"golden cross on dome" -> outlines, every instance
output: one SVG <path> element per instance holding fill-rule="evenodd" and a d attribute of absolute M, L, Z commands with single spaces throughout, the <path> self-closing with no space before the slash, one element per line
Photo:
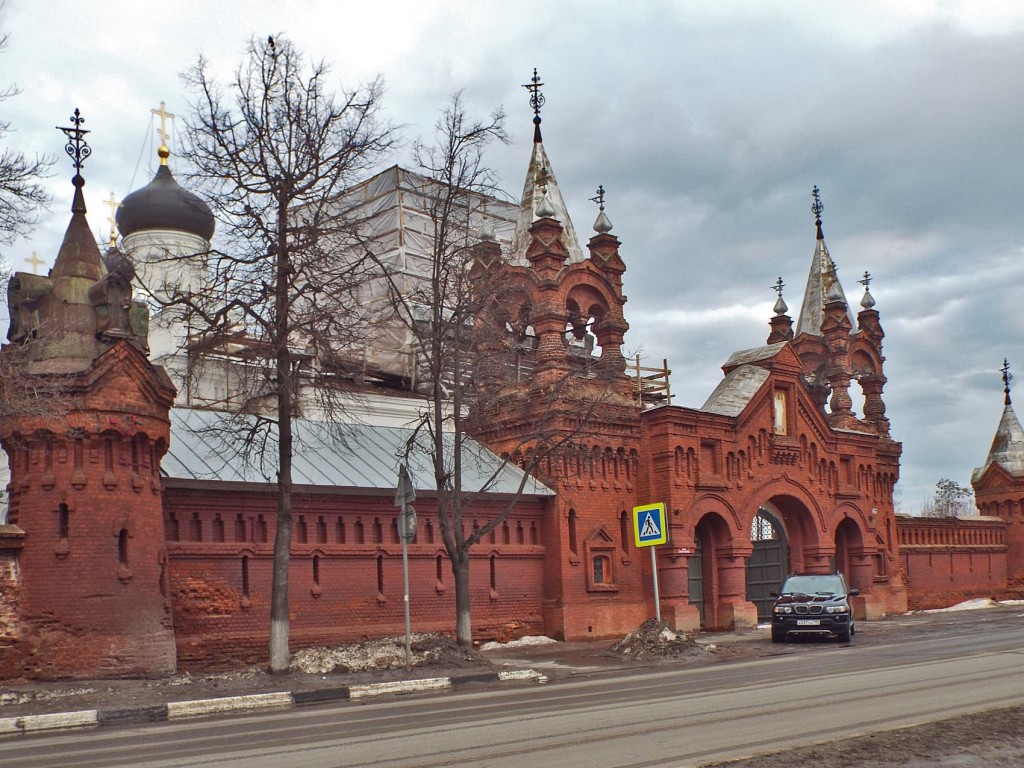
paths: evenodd
<path fill-rule="evenodd" d="M 31 258 L 24 260 L 32 266 L 33 274 L 37 274 L 37 270 L 39 266 L 41 266 L 46 263 L 39 259 L 37 253 L 33 252 Z"/>
<path fill-rule="evenodd" d="M 160 128 L 156 131 L 161 138 L 161 142 L 166 146 L 168 139 L 168 135 L 166 129 L 166 119 L 173 119 L 175 115 L 167 112 L 165 108 L 165 102 L 161 100 L 159 109 L 151 109 L 151 113 L 159 117 L 160 119 Z"/>
<path fill-rule="evenodd" d="M 120 206 L 120 202 L 116 201 L 114 193 L 111 191 L 109 198 L 103 202 L 110 208 L 110 215 L 106 218 L 110 225 L 110 239 L 109 243 L 112 248 L 116 243 L 117 230 L 116 219 L 116 211 Z"/>

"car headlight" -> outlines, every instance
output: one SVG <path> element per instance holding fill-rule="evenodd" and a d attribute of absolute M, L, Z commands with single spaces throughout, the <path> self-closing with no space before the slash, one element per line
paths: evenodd
<path fill-rule="evenodd" d="M 788 606 L 778 606 L 774 607 L 774 612 L 782 614 L 788 614 L 792 613 L 792 607 L 787 605 Z"/>
<path fill-rule="evenodd" d="M 842 613 L 848 613 L 848 606 L 842 605 L 837 606 L 827 606 L 826 611 L 831 614 Z"/>

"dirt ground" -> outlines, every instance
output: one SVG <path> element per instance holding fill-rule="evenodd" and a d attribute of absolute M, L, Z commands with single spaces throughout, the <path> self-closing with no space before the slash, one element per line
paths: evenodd
<path fill-rule="evenodd" d="M 134 709 L 168 702 L 277 691 L 304 691 L 402 679 L 469 675 L 501 669 L 534 667 L 553 680 L 669 665 L 674 667 L 713 664 L 770 656 L 814 654 L 819 644 L 797 642 L 780 645 L 771 643 L 765 628 L 717 635 L 681 636 L 650 620 L 619 642 L 595 641 L 502 647 L 482 652 L 459 649 L 451 639 L 438 635 L 414 635 L 412 672 L 404 671 L 404 640 L 399 638 L 296 653 L 291 673 L 271 676 L 258 667 L 218 674 L 196 675 L 183 674 L 164 679 L 5 684 L 0 693 L 0 718 L 88 709 Z M 831 768 L 992 768 L 1024 766 L 1024 706 L 976 714 L 925 725 L 872 734 L 720 764 L 714 768 L 786 768 L 809 765 Z M 982 621 L 1024 628 L 1024 607 L 1017 605 L 974 611 L 900 616 L 858 625 L 857 646 L 866 646 L 960 633 Z"/>
<path fill-rule="evenodd" d="M 1024 707 L 1013 707 L 891 731 L 883 732 L 729 762 L 715 764 L 705 768 L 793 768 L 797 766 L 819 766 L 831 768 L 1018 768 L 1024 765 Z"/>

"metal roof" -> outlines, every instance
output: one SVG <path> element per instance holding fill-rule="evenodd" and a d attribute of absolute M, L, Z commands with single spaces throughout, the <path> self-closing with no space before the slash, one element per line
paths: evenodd
<path fill-rule="evenodd" d="M 277 425 L 265 422 L 261 424 L 254 416 L 176 407 L 171 412 L 171 443 L 160 468 L 164 477 L 184 481 L 217 481 L 231 483 L 274 484 L 277 472 Z M 334 423 L 296 419 L 294 423 L 293 480 L 294 485 L 370 490 L 393 490 L 396 485 L 400 460 L 415 431 L 407 428 Z M 462 466 L 462 486 L 467 491 L 506 494 L 517 493 L 524 473 L 472 439 L 465 438 Z M 436 489 L 432 461 L 426 449 L 430 439 L 422 433 L 408 459 L 409 469 L 416 489 L 428 492 Z M 531 476 L 526 476 L 523 494 L 553 496 L 554 492 Z M 247 445 L 244 436 L 247 432 L 258 437 Z M 446 432 L 445 437 L 451 447 L 455 435 Z"/>
<path fill-rule="evenodd" d="M 768 378 L 769 373 L 767 369 L 750 365 L 740 365 L 728 374 L 709 397 L 700 410 L 725 416 L 734 417 L 739 416 L 750 401 Z"/>

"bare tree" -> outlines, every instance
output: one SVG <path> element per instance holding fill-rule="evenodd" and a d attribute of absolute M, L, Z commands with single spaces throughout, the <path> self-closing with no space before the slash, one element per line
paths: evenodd
<path fill-rule="evenodd" d="M 369 273 L 357 246 L 356 225 L 347 218 L 343 191 L 391 145 L 391 129 L 377 119 L 383 88 L 378 80 L 337 98 L 326 88 L 330 69 L 322 62 L 309 65 L 290 41 L 274 37 L 250 42 L 248 53 L 227 89 L 217 82 L 203 58 L 184 77 L 193 94 L 185 154 L 221 225 L 223 248 L 210 255 L 208 284 L 196 292 L 176 292 L 170 299 L 187 313 L 193 351 L 211 355 L 233 349 L 238 369 L 251 378 L 235 407 L 248 415 L 239 421 L 237 439 L 256 452 L 276 442 L 277 511 L 270 621 L 270 671 L 285 672 L 290 664 L 288 582 L 292 521 L 293 422 L 300 410 L 300 389 L 309 379 L 315 361 L 343 359 L 342 350 L 355 342 L 361 324 L 354 295 Z M 328 407 L 332 386 L 317 386 L 314 390 Z"/>
<path fill-rule="evenodd" d="M 0 149 L 0 245 L 9 245 L 29 233 L 36 221 L 36 212 L 49 204 L 50 197 L 39 180 L 48 175 L 53 162 L 53 158 L 36 155 L 33 159 L 6 146 Z M 0 91 L 0 102 L 20 92 L 13 84 Z M 8 121 L 0 119 L 0 142 L 4 142 L 11 127 Z M 8 35 L 4 34 L 0 36 L 0 53 L 5 48 Z M 0 3 L 0 11 L 4 5 Z"/>
<path fill-rule="evenodd" d="M 942 479 L 937 482 L 933 499 L 926 503 L 922 509 L 922 515 L 926 517 L 957 517 L 971 514 L 973 507 L 973 493 L 971 489 L 962 487 L 955 481 L 947 479 Z"/>
<path fill-rule="evenodd" d="M 489 231 L 486 207 L 494 188 L 493 175 L 483 162 L 483 150 L 494 141 L 506 141 L 503 111 L 497 110 L 485 120 L 467 117 L 460 94 L 455 94 L 437 122 L 434 144 L 417 143 L 415 150 L 420 176 L 417 205 L 421 206 L 431 227 L 430 252 L 421 255 L 416 275 L 399 275 L 387 265 L 381 265 L 390 287 L 394 315 L 406 324 L 414 341 L 421 390 L 430 398 L 406 450 L 430 455 L 440 531 L 455 582 L 456 640 L 462 647 L 472 644 L 470 569 L 472 547 L 504 522 L 533 480 L 529 474 L 572 440 L 587 423 L 581 418 L 572 430 L 559 432 L 552 426 L 563 387 L 556 384 L 548 394 L 541 415 L 519 443 L 521 460 L 518 486 L 498 513 L 478 528 L 463 524 L 473 507 L 508 472 L 508 459 L 481 483 L 469 487 L 463 482 L 468 462 L 472 460 L 474 406 L 499 379 L 509 350 L 495 324 L 505 331 L 505 316 L 514 319 L 515 288 L 504 281 L 499 269 L 480 268 L 481 258 L 495 268 L 504 257 Z"/>

